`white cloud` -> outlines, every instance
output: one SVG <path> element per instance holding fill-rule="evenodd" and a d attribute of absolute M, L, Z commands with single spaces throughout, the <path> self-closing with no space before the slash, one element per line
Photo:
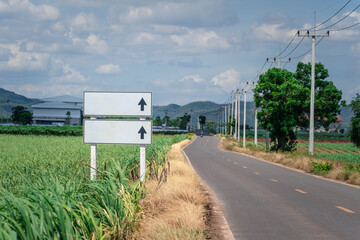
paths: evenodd
<path fill-rule="evenodd" d="M 163 2 L 147 3 L 150 5 L 137 7 L 132 6 L 120 14 L 119 21 L 132 24 L 136 23 L 159 24 L 194 27 L 204 27 L 228 25 L 235 24 L 238 20 L 237 15 L 232 10 L 225 7 L 224 6 L 221 1 L 210 1 L 207 0 L 203 1 L 189 1 Z M 113 10 L 113 15 L 117 16 L 119 11 Z"/>
<path fill-rule="evenodd" d="M 224 90 L 228 92 L 229 92 L 235 88 L 239 82 L 240 80 L 240 73 L 233 69 L 230 69 L 216 76 L 212 79 L 212 83 L 219 86 Z"/>
<path fill-rule="evenodd" d="M 200 83 L 204 81 L 204 79 L 199 76 L 201 75 L 197 74 L 196 75 L 192 75 L 186 76 L 179 80 L 179 82 L 191 82 Z"/>
<path fill-rule="evenodd" d="M 30 51 L 22 51 L 21 46 L 23 42 L 19 41 L 18 43 L 14 44 L 0 44 L 0 47 L 4 49 L 3 51 L 8 50 L 6 51 L 10 54 L 6 57 L 4 57 L 5 61 L 0 61 L 0 68 L 6 70 L 26 70 L 30 71 L 37 70 L 45 70 L 49 64 L 50 55 L 46 53 L 41 53 Z"/>
<path fill-rule="evenodd" d="M 74 30 L 81 32 L 93 32 L 96 27 L 98 21 L 93 13 L 89 13 L 89 14 L 81 12 L 74 17 L 71 23 L 71 27 L 72 26 Z"/>
<path fill-rule="evenodd" d="M 62 60 L 58 59 L 52 59 L 50 73 L 50 74 L 54 76 L 50 78 L 50 82 L 57 84 L 64 83 L 83 83 L 87 81 L 89 79 L 84 76 L 78 71 L 74 68 L 69 65 L 70 64 L 65 64 Z"/>
<path fill-rule="evenodd" d="M 296 29 L 292 29 L 284 28 L 285 23 L 276 23 L 272 24 L 265 23 L 261 24 L 253 24 L 251 28 L 252 32 L 252 36 L 256 39 L 260 41 L 277 41 L 286 42 L 293 38 L 293 37 L 298 30 Z"/>
<path fill-rule="evenodd" d="M 35 20 L 39 21 L 50 20 L 54 20 L 60 17 L 60 11 L 56 8 L 52 6 L 48 5 L 35 5 L 27 0 L 10 0 L 8 1 L 2 1 L 0 4 L 0 14 L 7 18 L 22 18 L 27 17 L 28 20 Z"/>
<path fill-rule="evenodd" d="M 88 52 L 92 53 L 94 52 L 100 54 L 104 54 L 108 52 L 108 46 L 105 40 L 98 39 L 100 38 L 92 33 L 91 35 L 89 35 L 86 41 L 88 44 L 89 45 L 85 48 Z"/>
<path fill-rule="evenodd" d="M 119 65 L 111 64 L 106 64 L 108 65 L 103 65 L 99 66 L 96 70 L 97 73 L 102 74 L 113 74 L 121 72 L 121 69 Z"/>
<path fill-rule="evenodd" d="M 219 36 L 213 31 L 206 31 L 203 29 L 197 29 L 193 30 L 188 28 L 186 34 L 176 35 L 170 35 L 171 41 L 175 43 L 179 47 L 178 50 L 187 52 L 187 51 L 191 52 L 195 52 L 207 49 L 226 49 L 230 47 L 229 43 L 226 39 Z"/>

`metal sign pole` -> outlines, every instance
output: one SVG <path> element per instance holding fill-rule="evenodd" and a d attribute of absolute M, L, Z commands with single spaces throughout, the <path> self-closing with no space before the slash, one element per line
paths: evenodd
<path fill-rule="evenodd" d="M 91 154 L 90 171 L 90 179 L 92 180 L 96 180 L 96 176 L 97 162 L 97 144 L 91 144 L 90 146 Z M 89 118 L 92 120 L 97 119 L 94 117 Z"/>
<path fill-rule="evenodd" d="M 146 165 L 146 146 L 144 145 L 140 145 L 140 181 L 144 183 L 145 179 Z M 146 120 L 146 119 L 141 117 L 140 120 Z"/>

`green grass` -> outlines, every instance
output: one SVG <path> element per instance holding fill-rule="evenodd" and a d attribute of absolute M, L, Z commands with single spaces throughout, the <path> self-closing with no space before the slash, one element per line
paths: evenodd
<path fill-rule="evenodd" d="M 139 170 L 139 146 L 103 145 L 98 145 L 98 176 L 97 181 L 89 181 L 89 168 L 87 164 L 90 157 L 90 146 L 83 144 L 82 137 L 15 135 L 0 135 L 0 239 L 127 239 L 135 229 L 137 221 L 141 215 L 141 209 L 139 202 L 144 194 L 144 189 L 138 180 Z M 152 169 L 147 174 L 153 174 L 160 171 L 166 162 L 168 151 L 172 143 L 186 139 L 185 134 L 175 136 L 162 136 L 154 137 L 152 145 L 147 147 L 147 165 L 153 165 Z"/>

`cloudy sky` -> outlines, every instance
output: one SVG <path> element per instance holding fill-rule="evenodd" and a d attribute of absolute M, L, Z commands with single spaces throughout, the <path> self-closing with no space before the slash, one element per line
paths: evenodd
<path fill-rule="evenodd" d="M 154 105 L 164 105 L 174 103 L 182 105 L 196 100 L 207 100 L 222 103 L 228 100 L 230 91 L 241 82 L 252 81 L 261 69 L 267 58 L 275 57 L 291 43 L 282 56 L 287 58 L 292 57 L 292 63 L 280 65 L 291 71 L 295 70 L 297 62 L 311 60 L 310 53 L 303 56 L 312 46 L 309 38 L 294 37 L 298 30 L 311 28 L 314 24 L 314 11 L 316 11 L 316 23 L 322 23 L 347 4 L 338 14 L 317 29 L 335 25 L 322 31 L 340 29 L 360 22 L 360 8 L 356 9 L 360 2 L 355 0 L 260 0 L 171 0 L 165 1 L 141 0 L 0 0 L 0 87 L 34 98 L 52 97 L 67 94 L 81 98 L 83 90 L 140 91 L 153 91 Z M 343 93 L 343 98 L 349 102 L 360 90 L 360 25 L 340 31 L 330 31 L 330 36 L 323 39 L 316 47 L 316 58 L 329 69 L 330 79 Z M 262 71 L 275 66 L 267 63 Z"/>

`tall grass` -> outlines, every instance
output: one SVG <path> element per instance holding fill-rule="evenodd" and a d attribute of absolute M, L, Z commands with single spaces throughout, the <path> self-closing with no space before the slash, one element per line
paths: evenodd
<path fill-rule="evenodd" d="M 138 180 L 139 147 L 133 146 L 98 145 L 98 163 L 99 169 L 97 181 L 89 181 L 88 177 L 89 173 L 87 162 L 90 155 L 89 146 L 82 143 L 82 137 L 28 136 L 0 135 L 0 239 L 125 239 L 132 235 L 141 214 L 141 208 L 139 203 L 145 191 Z M 152 146 L 147 147 L 147 160 L 149 165 L 156 161 L 159 169 L 166 163 L 167 153 L 171 144 L 175 141 L 185 139 L 185 135 L 178 137 L 155 137 Z"/>

